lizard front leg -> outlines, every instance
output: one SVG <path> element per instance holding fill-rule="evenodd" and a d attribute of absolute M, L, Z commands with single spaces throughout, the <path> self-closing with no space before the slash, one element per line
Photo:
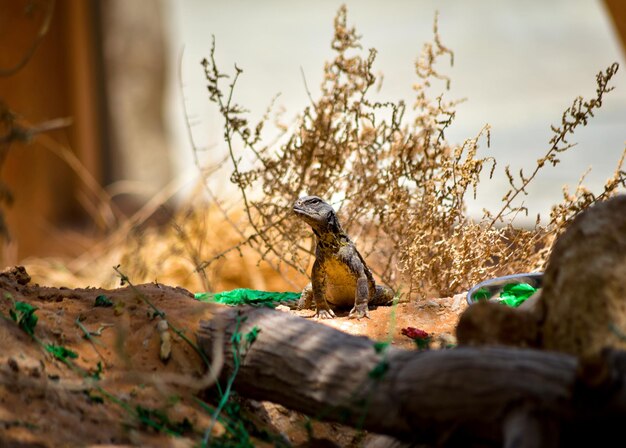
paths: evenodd
<path fill-rule="evenodd" d="M 369 288 L 368 279 L 364 273 L 359 276 L 356 282 L 355 301 L 355 305 L 349 314 L 349 318 L 355 318 L 360 319 L 364 317 L 369 318 L 368 306 L 369 296 Z"/>
<path fill-rule="evenodd" d="M 315 317 L 322 319 L 330 319 L 335 317 L 334 313 L 330 308 L 325 298 L 326 288 L 326 273 L 320 262 L 316 260 L 313 266 L 312 273 L 312 282 L 313 296 L 316 306 L 316 312 Z"/>
<path fill-rule="evenodd" d="M 303 289 L 299 300 L 296 307 L 298 310 L 309 309 L 313 309 L 313 294 L 312 283 L 308 283 Z"/>

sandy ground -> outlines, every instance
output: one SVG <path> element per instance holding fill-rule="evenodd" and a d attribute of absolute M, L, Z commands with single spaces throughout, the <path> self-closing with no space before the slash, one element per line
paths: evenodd
<path fill-rule="evenodd" d="M 16 270 L 0 275 L 0 313 L 0 446 L 29 447 L 86 446 L 196 446 L 209 426 L 215 403 L 214 390 L 200 391 L 196 387 L 204 371 L 204 364 L 192 347 L 172 331 L 171 357 L 165 362 L 159 356 L 162 340 L 158 328 L 160 317 L 138 296 L 138 291 L 151 296 L 155 307 L 165 312 L 170 330 L 178 329 L 195 341 L 193 333 L 200 320 L 212 318 L 207 305 L 193 300 L 185 289 L 153 284 L 122 288 L 118 290 L 50 288 L 30 284 L 25 273 Z M 371 318 L 358 321 L 347 319 L 347 312 L 338 312 L 338 318 L 321 322 L 354 335 L 364 335 L 377 340 L 388 340 L 397 347 L 414 349 L 414 342 L 400 333 L 403 327 L 416 327 L 432 334 L 436 345 L 454 343 L 452 336 L 460 312 L 466 307 L 462 296 L 451 298 L 438 298 L 371 310 Z M 276 405 L 241 399 L 242 413 L 250 421 L 294 446 L 311 446 L 305 417 Z M 363 435 L 339 425 L 314 422 L 312 427 L 317 443 L 322 439 L 330 446 L 346 446 L 363 439 Z M 38 308 L 34 313 L 38 318 L 32 338 L 10 318 L 11 310 L 15 313 L 17 300 Z M 62 361 L 45 350 L 49 344 L 66 347 L 77 355 Z M 101 295 L 111 298 L 112 307 L 95 307 L 95 298 Z M 212 438 L 224 434 L 224 427 L 219 423 L 214 426 Z M 253 437 L 254 446 L 274 446 Z M 314 311 L 298 311 L 303 318 L 311 317 Z M 88 377 L 100 375 L 100 381 L 90 381 Z M 200 399 L 210 404 L 204 409 Z"/>

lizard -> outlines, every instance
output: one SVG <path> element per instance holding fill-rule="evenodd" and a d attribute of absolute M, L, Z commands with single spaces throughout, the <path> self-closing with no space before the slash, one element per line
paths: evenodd
<path fill-rule="evenodd" d="M 315 303 L 316 312 L 315 317 L 323 319 L 335 318 L 335 314 L 330 305 L 337 307 L 354 305 L 348 317 L 360 319 L 364 317 L 369 318 L 368 305 L 391 305 L 395 295 L 389 287 L 377 285 L 369 268 L 353 242 L 343 230 L 340 224 L 335 211 L 329 204 L 317 196 L 304 196 L 295 201 L 292 209 L 296 215 L 311 227 L 316 238 L 315 260 L 311 272 L 311 283 L 305 286 L 298 304 L 298 309 L 309 309 Z"/>

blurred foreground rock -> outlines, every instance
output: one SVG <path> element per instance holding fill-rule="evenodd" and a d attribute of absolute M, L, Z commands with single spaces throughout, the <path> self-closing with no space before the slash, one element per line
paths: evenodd
<path fill-rule="evenodd" d="M 576 217 L 562 236 L 557 239 L 550 257 L 544 278 L 541 296 L 533 306 L 526 309 L 507 309 L 498 304 L 482 303 L 470 307 L 461 317 L 457 330 L 459 344 L 474 345 L 496 344 L 541 348 L 568 353 L 577 356 L 595 356 L 606 347 L 626 349 L 626 195 L 620 195 L 593 206 Z"/>

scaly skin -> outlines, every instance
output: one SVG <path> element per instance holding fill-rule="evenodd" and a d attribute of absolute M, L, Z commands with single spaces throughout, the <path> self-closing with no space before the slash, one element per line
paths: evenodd
<path fill-rule="evenodd" d="M 311 308 L 312 302 L 315 302 L 316 312 L 315 317 L 323 319 L 335 318 L 335 315 L 329 304 L 339 307 L 354 305 L 348 317 L 358 319 L 369 316 L 368 305 L 391 305 L 394 296 L 393 291 L 385 286 L 376 285 L 371 272 L 352 241 L 343 231 L 332 207 L 317 196 L 305 196 L 296 201 L 293 208 L 294 212 L 312 228 L 317 240 L 314 265 L 312 271 L 312 283 L 305 287 L 298 308 Z"/>

